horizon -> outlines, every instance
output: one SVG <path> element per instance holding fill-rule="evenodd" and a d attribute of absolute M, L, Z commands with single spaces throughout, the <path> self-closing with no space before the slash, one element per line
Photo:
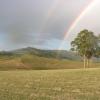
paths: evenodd
<path fill-rule="evenodd" d="M 70 49 L 61 49 L 63 50 L 56 49 L 52 49 L 46 48 L 48 49 L 44 48 L 32 47 L 33 46 L 29 47 L 31 46 L 25 46 L 27 47 L 16 48 L 12 49 L 0 50 L 0 52 L 8 52 L 18 50 L 30 48 L 34 49 L 43 50 L 47 50 L 56 51 L 54 50 L 61 51 L 70 51 Z"/>

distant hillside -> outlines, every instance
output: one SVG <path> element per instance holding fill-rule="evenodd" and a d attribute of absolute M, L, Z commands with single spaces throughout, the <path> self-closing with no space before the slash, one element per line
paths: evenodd
<path fill-rule="evenodd" d="M 82 60 L 81 57 L 74 53 L 69 51 L 62 50 L 58 51 L 60 50 L 42 50 L 34 48 L 29 47 L 27 48 L 18 49 L 16 50 L 8 52 L 15 55 L 19 55 L 28 54 L 35 55 L 41 57 L 51 58 L 62 59 L 73 60 L 77 61 L 75 60 Z"/>
<path fill-rule="evenodd" d="M 4 56 L 0 57 L 0 70 L 19 70 L 23 69 L 28 70 L 42 70 L 57 69 L 72 69 L 83 68 L 83 62 L 79 61 L 74 61 L 63 59 L 58 59 L 52 58 L 40 57 L 35 55 L 27 54 L 23 54 L 25 55 L 15 56 L 17 55 L 11 56 Z M 100 63 L 93 63 L 91 67 L 98 68 L 100 67 Z"/>
<path fill-rule="evenodd" d="M 11 51 L 1 51 L 0 53 L 0 57 L 9 57 L 9 58 L 13 57 L 17 57 L 28 54 L 31 55 L 32 55 L 35 56 L 33 55 L 40 57 L 50 58 L 59 59 L 61 60 L 62 59 L 76 61 L 82 61 L 82 57 L 81 57 L 77 54 L 73 52 L 64 50 L 43 50 L 30 47 L 26 47 L 28 48 L 23 48 Z M 100 62 L 100 58 L 95 58 L 94 56 L 93 60 L 99 62 Z"/>
<path fill-rule="evenodd" d="M 34 48 L 28 47 L 29 48 L 24 48 L 11 51 L 7 52 L 9 51 L 4 51 L 0 52 L 0 70 L 8 70 L 25 69 L 29 70 L 32 69 L 42 69 L 40 70 L 47 69 L 45 70 L 50 69 L 62 69 L 83 68 L 83 65 L 82 58 L 76 54 L 72 52 L 61 50 L 62 51 L 54 50 L 42 50 Z M 93 63 L 91 67 L 99 67 L 100 65 L 99 63 Z M 94 61 L 100 62 L 100 59 L 93 58 L 96 60 Z"/>

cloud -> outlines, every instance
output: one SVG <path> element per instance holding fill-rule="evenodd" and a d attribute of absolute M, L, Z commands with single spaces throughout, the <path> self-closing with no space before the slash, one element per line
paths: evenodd
<path fill-rule="evenodd" d="M 95 5 L 87 12 L 86 13 L 77 24 L 71 32 L 71 34 L 69 34 L 68 38 L 72 38 L 73 39 L 77 34 L 78 32 L 79 34 L 80 30 L 87 29 L 94 32 L 95 36 L 96 35 L 100 34 L 100 23 L 98 22 L 100 19 L 100 9 L 99 11 L 100 7 L 100 1 L 98 0 L 96 0 L 95 3 Z"/>
<path fill-rule="evenodd" d="M 25 46 L 32 45 L 42 45 L 49 40 L 55 39 L 62 40 L 64 36 L 64 34 L 71 24 L 76 18 L 79 14 L 91 1 L 91 0 L 52 0 L 0 0 L 0 35 L 3 34 L 5 34 L 7 41 L 6 39 L 6 43 L 12 44 L 13 46 L 17 47 L 17 45 L 27 45 Z M 3 42 L 2 40 L 1 42 Z"/>

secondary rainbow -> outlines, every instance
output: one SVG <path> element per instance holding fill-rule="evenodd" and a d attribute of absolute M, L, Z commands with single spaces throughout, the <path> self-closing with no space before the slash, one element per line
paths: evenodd
<path fill-rule="evenodd" d="M 59 5 L 60 5 L 62 1 L 60 0 L 56 0 L 52 3 L 54 4 L 49 8 L 48 13 L 47 13 L 45 18 L 42 24 L 42 25 L 39 30 L 40 30 L 41 35 L 45 34 L 46 35 L 48 33 L 44 33 L 45 28 L 47 25 L 50 18 L 52 18 L 55 12 L 55 11 Z"/>
<path fill-rule="evenodd" d="M 89 11 L 94 7 L 98 0 L 92 0 L 91 2 L 82 12 L 75 20 L 71 25 L 67 31 L 66 33 L 65 31 L 65 35 L 60 47 L 59 46 L 59 50 L 61 50 L 66 42 L 67 38 L 68 38 L 69 34 L 71 34 L 72 31 L 75 27 L 85 15 L 87 12 L 88 14 L 88 10 Z"/>

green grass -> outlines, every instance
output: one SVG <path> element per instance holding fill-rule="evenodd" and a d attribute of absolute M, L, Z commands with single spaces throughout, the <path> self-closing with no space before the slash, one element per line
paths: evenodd
<path fill-rule="evenodd" d="M 19 71 L 0 71 L 0 100 L 100 100 L 100 69 L 98 68 L 96 69 L 85 69 L 87 70 L 81 69 L 77 69 L 59 70 L 41 70 Z"/>

